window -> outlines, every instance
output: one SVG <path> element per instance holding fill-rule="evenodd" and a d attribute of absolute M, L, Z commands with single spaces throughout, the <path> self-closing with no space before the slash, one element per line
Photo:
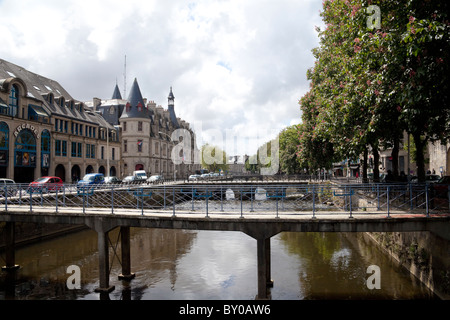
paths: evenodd
<path fill-rule="evenodd" d="M 92 144 L 91 147 L 91 158 L 94 159 L 95 159 L 95 144 Z"/>
<path fill-rule="evenodd" d="M 104 146 L 102 146 L 101 149 L 101 158 L 103 161 L 104 157 Z"/>
<path fill-rule="evenodd" d="M 127 129 L 127 122 L 123 122 L 123 131 L 126 131 Z"/>
<path fill-rule="evenodd" d="M 127 152 L 127 140 L 124 140 L 124 152 Z"/>
<path fill-rule="evenodd" d="M 66 157 L 67 155 L 67 141 L 64 141 L 63 139 L 62 144 L 62 156 Z"/>
<path fill-rule="evenodd" d="M 138 152 L 142 152 L 143 141 L 142 140 L 138 140 L 137 145 L 137 150 Z"/>
<path fill-rule="evenodd" d="M 143 125 L 142 121 L 138 121 L 138 131 L 142 131 L 143 127 Z"/>
<path fill-rule="evenodd" d="M 77 157 L 82 158 L 82 143 L 78 143 Z"/>
<path fill-rule="evenodd" d="M 9 97 L 9 101 L 10 115 L 14 117 L 17 116 L 19 103 L 19 91 L 16 85 L 12 85 L 11 88 L 10 96 Z"/>
<path fill-rule="evenodd" d="M 77 144 L 76 142 L 72 142 L 71 145 L 71 155 L 72 157 L 76 157 L 77 155 Z"/>
<path fill-rule="evenodd" d="M 59 121 L 59 119 L 55 119 L 55 131 L 58 131 Z"/>
<path fill-rule="evenodd" d="M 112 148 L 112 160 L 115 160 L 115 148 Z"/>
<path fill-rule="evenodd" d="M 91 146 L 90 144 L 86 144 L 86 158 L 91 158 Z"/>
<path fill-rule="evenodd" d="M 60 140 L 56 140 L 55 143 L 55 156 L 61 156 L 62 154 L 62 141 Z"/>

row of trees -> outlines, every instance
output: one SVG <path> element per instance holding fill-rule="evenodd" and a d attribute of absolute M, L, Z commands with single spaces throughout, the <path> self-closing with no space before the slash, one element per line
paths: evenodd
<path fill-rule="evenodd" d="M 400 141 L 405 131 L 411 135 L 417 150 L 423 150 L 428 141 L 447 141 L 450 133 L 450 111 L 448 106 L 449 46 L 450 25 L 447 14 L 449 5 L 447 0 L 425 1 L 420 0 L 399 1 L 324 0 L 321 15 L 326 26 L 324 31 L 317 28 L 321 45 L 314 49 L 315 64 L 307 73 L 311 88 L 299 101 L 303 121 L 297 131 L 299 139 L 297 157 L 300 163 L 310 168 L 330 168 L 333 161 L 349 158 L 354 159 L 363 155 L 363 176 L 367 171 L 367 156 L 369 149 L 374 157 L 374 178 L 378 177 L 379 149 L 388 147 L 392 149 L 394 175 L 398 174 L 398 154 Z M 424 152 L 417 152 L 416 158 L 418 179 L 423 182 L 425 178 Z"/>
<path fill-rule="evenodd" d="M 317 29 L 320 41 L 319 47 L 314 49 L 315 65 L 306 72 L 311 88 L 299 101 L 303 123 L 284 129 L 279 135 L 280 172 L 292 173 L 299 172 L 304 168 L 311 170 L 322 168 L 331 168 L 333 162 L 363 157 L 363 177 L 367 177 L 367 160 L 369 152 L 373 154 L 375 180 L 379 175 L 379 150 L 392 147 L 393 174 L 398 175 L 398 155 L 400 143 L 404 132 L 409 133 L 417 151 L 415 157 L 419 182 L 425 180 L 424 150 L 427 143 L 439 141 L 445 143 L 450 137 L 450 110 L 448 105 L 449 47 L 450 25 L 448 15 L 449 4 L 447 0 L 424 1 L 420 0 L 365 1 L 359 0 L 324 0 L 321 16 L 326 26 L 324 30 Z M 252 167 L 248 164 L 248 169 L 256 169 L 265 165 L 258 164 Z"/>

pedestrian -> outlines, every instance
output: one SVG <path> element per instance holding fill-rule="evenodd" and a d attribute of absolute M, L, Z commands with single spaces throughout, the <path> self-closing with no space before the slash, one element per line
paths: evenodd
<path fill-rule="evenodd" d="M 394 177 L 391 170 L 388 170 L 387 174 L 385 178 L 385 182 L 388 183 L 394 182 Z"/>

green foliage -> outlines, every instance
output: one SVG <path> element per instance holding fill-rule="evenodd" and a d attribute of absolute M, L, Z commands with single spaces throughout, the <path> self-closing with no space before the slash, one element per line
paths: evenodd
<path fill-rule="evenodd" d="M 221 170 L 226 171 L 228 170 L 227 157 L 225 151 L 216 146 L 208 145 L 210 144 L 206 144 L 201 147 L 202 157 L 202 167 L 212 172 L 218 172 Z"/>
<path fill-rule="evenodd" d="M 366 27 L 368 1 L 354 0 L 327 1 L 323 3 L 322 18 L 326 26 L 325 30 L 319 30 L 320 46 L 314 49 L 315 64 L 306 74 L 311 83 L 310 91 L 301 98 L 299 102 L 302 113 L 303 129 L 299 147 L 299 157 L 311 167 L 327 166 L 326 159 L 358 157 L 368 145 L 388 144 L 399 137 L 404 130 L 410 132 L 421 151 L 428 140 L 447 140 L 450 136 L 450 113 L 448 105 L 449 43 L 448 2 L 444 0 L 432 1 L 370 1 L 371 5 L 379 6 L 381 13 L 381 27 L 372 31 Z M 419 152 L 417 158 L 419 179 L 424 178 L 424 156 Z"/>

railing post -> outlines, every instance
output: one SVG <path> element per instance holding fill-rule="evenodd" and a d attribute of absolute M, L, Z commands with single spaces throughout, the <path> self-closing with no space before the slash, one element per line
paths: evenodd
<path fill-rule="evenodd" d="M 391 187 L 387 186 L 387 217 L 390 218 L 390 203 L 389 205 L 390 199 L 390 188 Z"/>
<path fill-rule="evenodd" d="M 221 212 L 225 211 L 223 209 L 223 186 L 221 185 L 220 193 L 221 195 Z"/>
<path fill-rule="evenodd" d="M 208 197 L 209 199 L 208 194 L 208 188 L 206 187 L 205 195 L 206 201 L 206 218 L 209 218 L 208 211 Z"/>
<path fill-rule="evenodd" d="M 172 217 L 176 217 L 175 212 L 175 186 L 173 186 L 173 213 Z"/>
<path fill-rule="evenodd" d="M 349 218 L 353 218 L 352 215 L 352 190 L 350 185 L 350 192 L 348 194 L 349 199 L 349 203 L 350 209 L 349 207 L 350 213 L 350 214 Z"/>
<path fill-rule="evenodd" d="M 29 187 L 30 199 L 30 212 L 32 212 L 32 200 L 33 188 L 31 187 Z"/>
<path fill-rule="evenodd" d="M 253 195 L 252 197 L 253 193 L 253 188 L 251 185 L 250 189 L 251 205 L 250 212 L 251 212 L 255 211 L 253 209 Z M 255 190 L 256 192 L 256 189 Z"/>
<path fill-rule="evenodd" d="M 56 204 L 55 208 L 57 214 L 58 212 L 58 191 L 59 187 L 57 185 L 56 190 L 55 196 L 56 200 Z"/>
<path fill-rule="evenodd" d="M 242 195 L 242 188 L 240 188 L 240 193 L 241 207 L 241 213 L 240 218 L 243 218 L 243 210 Z"/>
<path fill-rule="evenodd" d="M 413 198 L 412 194 L 413 194 L 412 188 L 412 184 L 409 182 L 410 203 L 410 209 L 413 210 Z"/>
<path fill-rule="evenodd" d="M 164 184 L 163 188 L 164 192 L 163 190 L 164 193 L 163 200 L 164 205 L 164 209 L 166 209 L 166 188 Z"/>
<path fill-rule="evenodd" d="M 111 214 L 114 214 L 114 187 L 112 183 L 111 186 Z"/>
<path fill-rule="evenodd" d="M 379 184 L 377 184 L 377 211 L 381 210 L 380 209 L 380 201 L 379 188 Z"/>
<path fill-rule="evenodd" d="M 426 216 L 429 217 L 429 197 L 428 188 L 428 184 L 425 185 L 426 199 Z"/>
<path fill-rule="evenodd" d="M 7 207 L 8 198 L 7 195 L 7 187 L 5 184 L 4 188 L 5 196 L 5 210 L 6 212 L 8 208 Z"/>
<path fill-rule="evenodd" d="M 192 205 L 192 211 L 195 211 L 194 206 L 194 189 L 192 184 L 192 199 L 191 197 Z"/>
<path fill-rule="evenodd" d="M 312 219 L 316 219 L 315 214 L 315 185 L 313 185 L 313 215 Z"/>

